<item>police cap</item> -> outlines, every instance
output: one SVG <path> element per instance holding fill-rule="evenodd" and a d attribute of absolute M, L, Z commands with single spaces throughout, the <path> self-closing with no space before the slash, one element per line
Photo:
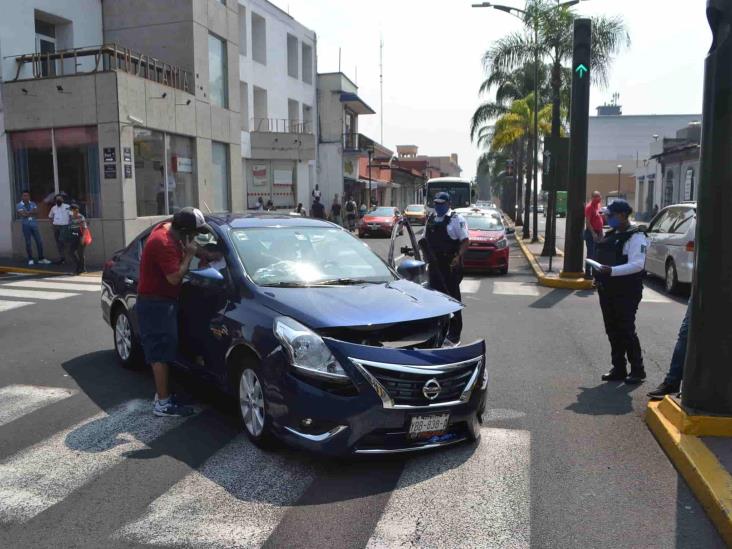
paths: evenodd
<path fill-rule="evenodd" d="M 625 200 L 621 199 L 617 199 L 610 204 L 607 208 L 610 213 L 617 214 L 632 214 L 633 210 L 629 203 Z"/>
<path fill-rule="evenodd" d="M 438 192 L 435 196 L 433 200 L 434 203 L 439 203 L 437 204 L 445 203 L 450 201 L 450 196 L 448 192 L 442 191 L 443 192 Z"/>

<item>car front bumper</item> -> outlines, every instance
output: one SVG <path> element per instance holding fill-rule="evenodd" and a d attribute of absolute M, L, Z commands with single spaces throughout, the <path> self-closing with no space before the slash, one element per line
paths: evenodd
<path fill-rule="evenodd" d="M 476 247 L 470 246 L 464 257 L 464 267 L 467 269 L 476 269 L 490 270 L 507 268 L 509 259 L 509 247 L 498 249 L 494 247 Z"/>
<path fill-rule="evenodd" d="M 452 349 L 416 350 L 410 351 L 369 347 L 328 339 L 328 345 L 351 378 L 352 394 L 337 394 L 318 383 L 301 376 L 290 367 L 281 352 L 274 352 L 267 360 L 273 362 L 265 365 L 268 373 L 278 372 L 268 385 L 267 398 L 275 432 L 282 440 L 294 446 L 329 455 L 374 454 L 412 452 L 445 446 L 479 438 L 479 423 L 485 406 L 487 375 L 483 342 Z M 396 371 L 381 368 L 401 368 L 417 372 L 413 375 L 425 382 L 440 375 L 443 367 L 461 368 L 463 364 L 473 380 L 467 379 L 464 392 L 458 397 L 435 403 L 404 404 L 392 389 L 377 388 L 369 373 L 377 370 L 396 376 Z M 448 425 L 443 432 L 412 438 L 408 433 L 413 416 L 439 415 L 449 413 Z"/>

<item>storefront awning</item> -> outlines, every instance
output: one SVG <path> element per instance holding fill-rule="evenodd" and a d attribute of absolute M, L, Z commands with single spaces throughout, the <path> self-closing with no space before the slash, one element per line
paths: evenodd
<path fill-rule="evenodd" d="M 357 94 L 348 92 L 341 92 L 340 97 L 340 101 L 346 105 L 350 109 L 357 114 L 375 114 L 375 111 L 362 100 Z"/>

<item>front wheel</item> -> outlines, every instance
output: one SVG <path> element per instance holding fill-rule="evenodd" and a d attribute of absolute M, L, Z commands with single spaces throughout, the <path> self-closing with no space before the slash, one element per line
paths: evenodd
<path fill-rule="evenodd" d="M 248 366 L 243 368 L 240 374 L 238 388 L 239 411 L 244 429 L 249 439 L 260 448 L 268 449 L 273 446 L 274 438 L 271 432 L 271 420 L 268 414 L 265 396 L 265 389 L 258 372 L 253 368 Z"/>
<path fill-rule="evenodd" d="M 115 315 L 113 320 L 114 340 L 114 347 L 117 358 L 121 365 L 126 368 L 138 368 L 142 366 L 142 349 L 139 341 L 133 330 L 129 315 L 126 310 L 122 310 Z"/>

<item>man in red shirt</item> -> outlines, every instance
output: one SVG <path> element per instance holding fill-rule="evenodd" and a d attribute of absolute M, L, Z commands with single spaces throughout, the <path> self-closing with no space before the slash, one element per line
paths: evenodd
<path fill-rule="evenodd" d="M 146 360 L 151 365 L 157 390 L 153 411 L 156 416 L 166 417 L 190 415 L 193 410 L 176 402 L 169 389 L 169 363 L 176 359 L 178 348 L 178 299 L 181 283 L 198 248 L 193 239 L 197 233 L 213 232 L 199 209 L 187 207 L 175 213 L 171 222 L 162 223 L 153 229 L 144 245 L 141 261 L 136 308 L 142 344 Z"/>
<path fill-rule="evenodd" d="M 585 207 L 585 229 L 583 235 L 587 250 L 587 258 L 594 259 L 595 253 L 595 245 L 603 236 L 604 220 L 600 213 L 602 197 L 600 191 L 593 191 L 591 200 Z M 585 269 L 585 278 L 592 279 L 592 268 L 586 264 Z"/>

